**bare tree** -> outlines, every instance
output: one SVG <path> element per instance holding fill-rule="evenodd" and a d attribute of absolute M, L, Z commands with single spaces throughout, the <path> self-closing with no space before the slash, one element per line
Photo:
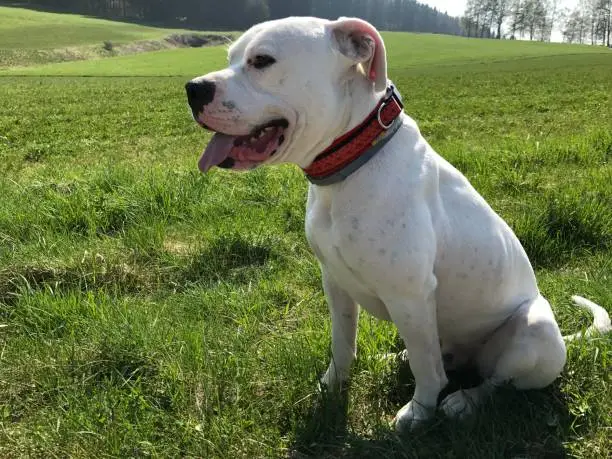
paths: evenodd
<path fill-rule="evenodd" d="M 595 0 L 593 7 L 593 21 L 595 22 L 594 29 L 595 37 L 594 41 L 601 40 L 602 44 L 610 47 L 610 33 L 612 9 L 612 0 Z"/>
<path fill-rule="evenodd" d="M 477 36 L 478 32 L 478 20 L 476 12 L 475 0 L 468 0 L 466 6 L 464 14 L 462 18 L 462 25 L 467 34 L 468 37 Z"/>
<path fill-rule="evenodd" d="M 598 36 L 599 16 L 598 8 L 599 0 L 585 0 L 582 5 L 584 9 L 583 13 L 588 22 L 587 21 L 589 35 L 590 39 L 591 45 L 595 45 Z"/>
<path fill-rule="evenodd" d="M 612 26 L 612 0 L 608 0 L 608 32 L 607 41 L 606 45 L 610 48 L 610 37 Z"/>
<path fill-rule="evenodd" d="M 579 4 L 580 17 L 581 19 L 579 32 L 580 34 L 580 43 L 583 44 L 587 36 L 587 31 L 589 27 L 590 21 L 588 12 L 589 0 L 581 0 Z"/>
<path fill-rule="evenodd" d="M 512 0 L 512 3 L 510 7 L 510 17 L 511 37 L 516 38 L 516 33 L 519 32 L 523 37 L 523 33 L 525 26 L 525 21 L 523 5 L 523 0 Z"/>
<path fill-rule="evenodd" d="M 504 21 L 508 15 L 510 11 L 510 0 L 491 0 L 490 5 L 492 11 L 492 15 L 496 24 L 497 28 L 497 33 L 496 35 L 497 39 L 501 39 L 502 35 L 501 34 L 502 25 Z"/>
<path fill-rule="evenodd" d="M 577 8 L 567 15 L 562 32 L 563 37 L 564 41 L 571 44 L 576 42 L 581 43 L 583 42 L 584 19 L 582 13 L 582 11 L 578 8 Z"/>
<path fill-rule="evenodd" d="M 550 41 L 552 36 L 552 32 L 557 22 L 560 22 L 560 18 L 562 15 L 562 11 L 559 7 L 559 0 L 548 0 L 545 4 L 546 10 L 545 14 L 546 18 L 546 23 L 544 28 L 542 32 L 542 39 L 545 41 Z"/>
<path fill-rule="evenodd" d="M 612 33 L 611 31 L 612 27 L 612 0 L 608 0 L 608 36 L 606 37 L 607 41 L 606 46 L 611 47 L 610 44 L 610 36 Z"/>
<path fill-rule="evenodd" d="M 485 0 L 482 2 L 483 14 L 485 21 L 485 26 L 483 30 L 483 35 L 481 36 L 491 37 L 493 25 L 495 21 L 495 16 L 496 12 L 495 12 L 497 0 Z"/>
<path fill-rule="evenodd" d="M 467 0 L 466 9 L 464 15 L 464 23 L 467 27 L 468 32 L 468 36 L 482 37 L 483 25 L 485 18 L 484 19 L 485 4 L 486 0 Z"/>
<path fill-rule="evenodd" d="M 525 28 L 529 34 L 529 40 L 533 40 L 536 36 L 536 34 L 540 26 L 542 21 L 541 0 L 526 0 L 523 2 L 523 6 L 524 24 Z"/>

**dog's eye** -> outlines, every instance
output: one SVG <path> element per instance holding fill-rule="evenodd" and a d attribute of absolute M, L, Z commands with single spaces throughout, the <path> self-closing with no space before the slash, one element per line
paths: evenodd
<path fill-rule="evenodd" d="M 251 58 L 246 62 L 251 66 L 252 66 L 256 69 L 262 69 L 270 66 L 276 62 L 276 59 L 268 55 L 257 55 L 253 58 Z"/>

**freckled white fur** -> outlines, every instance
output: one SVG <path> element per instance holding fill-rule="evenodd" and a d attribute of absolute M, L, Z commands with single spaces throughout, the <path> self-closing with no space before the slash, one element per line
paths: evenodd
<path fill-rule="evenodd" d="M 464 176 L 431 148 L 410 116 L 403 115 L 403 126 L 374 158 L 343 182 L 326 187 L 309 186 L 305 234 L 320 263 L 332 321 L 332 361 L 322 381 L 330 387 L 337 387 L 347 379 L 355 354 L 359 305 L 378 318 L 393 321 L 403 339 L 416 384 L 414 398 L 397 413 L 396 427 L 401 430 L 433 416 L 439 393 L 447 382 L 441 354 L 452 354 L 455 365 L 471 361 L 477 365 L 486 382 L 476 388 L 451 394 L 441 403 L 441 409 L 450 416 L 463 416 L 472 412 L 500 384 L 508 382 L 520 389 L 547 387 L 560 373 L 566 361 L 565 345 L 549 304 L 539 292 L 529 259 L 510 227 L 495 213 Z M 217 116 L 239 131 L 261 123 L 274 116 L 285 116 L 290 122 L 288 141 L 268 163 L 292 162 L 305 168 L 334 139 L 361 122 L 381 97 L 357 63 L 342 53 L 350 39 L 340 47 L 333 42 L 344 34 L 363 33 L 362 24 L 351 20 L 328 21 L 310 18 L 292 18 L 260 24 L 243 35 L 231 49 L 228 69 L 202 76 L 220 84 L 208 116 Z M 244 67 L 249 54 L 266 51 L 278 60 L 268 71 L 256 73 Z M 582 302 L 597 314 L 597 330 L 606 331 L 611 325 L 603 308 Z M 386 78 L 386 64 L 383 60 L 377 69 L 378 78 Z"/>

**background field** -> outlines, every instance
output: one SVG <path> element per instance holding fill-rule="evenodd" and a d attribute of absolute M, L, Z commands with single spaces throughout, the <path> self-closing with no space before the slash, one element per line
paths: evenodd
<path fill-rule="evenodd" d="M 437 457 L 606 457 L 611 446 L 610 337 L 570 345 L 568 367 L 551 388 L 520 393 L 504 389 L 471 423 L 457 424 L 441 418 L 421 430 L 398 439 L 386 425 L 414 391 L 409 369 L 371 357 L 401 348 L 394 327 L 361 314 L 359 352 L 347 398 L 338 401 L 316 393 L 316 382 L 329 360 L 329 321 L 317 265 L 302 235 L 307 183 L 300 171 L 290 165 L 241 174 L 217 170 L 201 176 L 195 165 L 208 137 L 190 118 L 183 91 L 185 80 L 224 65 L 224 47 L 193 50 L 175 50 L 99 60 L 9 69 L 0 73 L 0 353 L 0 457 L 9 457 Z M 592 318 L 570 305 L 570 294 L 582 294 L 610 309 L 612 302 L 612 53 L 602 48 L 474 40 L 426 35 L 386 34 L 391 78 L 400 86 L 408 113 L 416 119 L 429 142 L 462 171 L 517 232 L 536 267 L 541 290 L 550 299 L 563 332 L 569 333 L 587 325 Z M 20 50 L 32 45 L 11 32 L 0 30 Z M 454 375 L 452 387 L 471 382 L 469 375 Z"/>
<path fill-rule="evenodd" d="M 135 24 L 111 21 L 77 15 L 52 13 L 0 6 L 0 70 L 11 67 L 79 60 L 107 57 L 119 54 L 134 53 L 141 49 L 166 48 L 171 45 L 162 39 L 174 34 L 192 33 L 184 30 L 156 28 Z"/>

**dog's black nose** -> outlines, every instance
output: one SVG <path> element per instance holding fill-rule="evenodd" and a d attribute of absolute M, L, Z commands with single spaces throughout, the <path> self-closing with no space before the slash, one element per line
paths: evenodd
<path fill-rule="evenodd" d="M 198 81 L 191 81 L 186 84 L 185 87 L 187 94 L 188 102 L 195 116 L 202 111 L 203 107 L 211 102 L 214 98 L 216 88 L 215 83 L 205 80 L 200 80 Z"/>

